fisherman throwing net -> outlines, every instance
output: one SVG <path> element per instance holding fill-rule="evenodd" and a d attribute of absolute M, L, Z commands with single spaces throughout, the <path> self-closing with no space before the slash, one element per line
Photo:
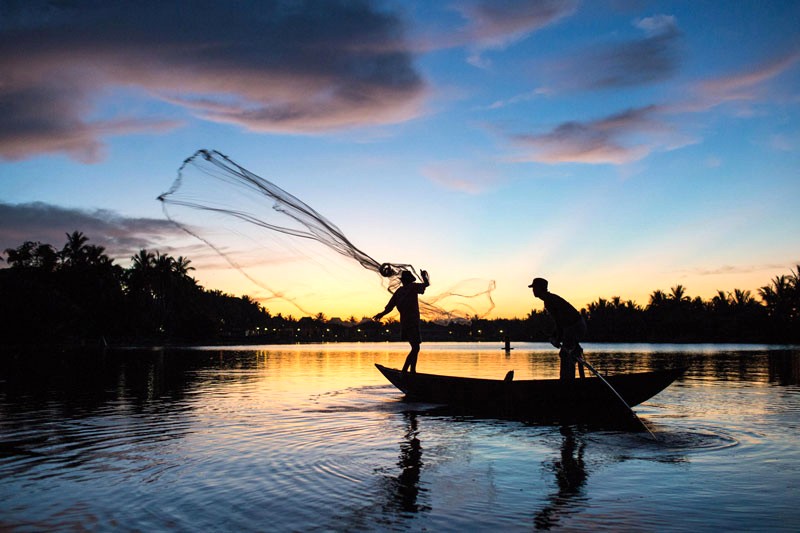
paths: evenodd
<path fill-rule="evenodd" d="M 184 161 L 171 188 L 158 197 L 166 217 L 185 231 L 206 243 L 249 279 L 276 297 L 282 297 L 282 293 L 272 289 L 246 272 L 242 265 L 231 252 L 213 243 L 202 226 L 197 224 L 190 225 L 171 214 L 171 208 L 181 207 L 230 218 L 242 223 L 252 241 L 259 242 L 268 234 L 281 234 L 289 237 L 290 247 L 292 238 L 315 241 L 345 257 L 354 260 L 364 268 L 379 274 L 386 282 L 387 289 L 393 294 L 401 285 L 400 275 L 405 271 L 420 277 L 413 265 L 378 261 L 354 245 L 336 225 L 300 199 L 269 181 L 251 172 L 218 151 L 201 149 Z M 427 301 L 420 300 L 420 314 L 427 320 L 445 322 L 485 316 L 495 306 L 490 296 L 495 286 L 493 281 L 468 280 L 457 284 L 448 291 Z"/>

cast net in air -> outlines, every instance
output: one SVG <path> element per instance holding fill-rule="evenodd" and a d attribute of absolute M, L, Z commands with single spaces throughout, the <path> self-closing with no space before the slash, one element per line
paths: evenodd
<path fill-rule="evenodd" d="M 170 189 L 158 197 L 167 218 L 186 232 L 205 243 L 230 265 L 253 283 L 267 292 L 267 296 L 258 300 L 281 299 L 287 301 L 306 314 L 310 314 L 296 299 L 269 285 L 251 273 L 247 265 L 253 263 L 252 255 L 246 262 L 237 257 L 242 253 L 227 247 L 225 235 L 220 235 L 219 226 L 211 227 L 202 221 L 210 222 L 210 218 L 202 217 L 190 222 L 189 212 L 203 213 L 214 219 L 234 221 L 227 231 L 256 245 L 275 234 L 289 237 L 281 241 L 286 248 L 293 248 L 294 239 L 314 241 L 378 274 L 389 292 L 394 292 L 400 285 L 400 274 L 406 269 L 421 278 L 412 264 L 378 261 L 353 244 L 340 228 L 300 199 L 269 181 L 249 171 L 218 151 L 201 149 L 184 161 Z M 420 298 L 420 311 L 423 319 L 442 323 L 486 316 L 495 307 L 492 299 L 493 281 L 472 279 L 456 283 L 444 292 L 432 297 Z"/>

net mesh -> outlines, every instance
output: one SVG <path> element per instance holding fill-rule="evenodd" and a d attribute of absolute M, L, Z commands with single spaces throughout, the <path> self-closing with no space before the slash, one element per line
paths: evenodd
<path fill-rule="evenodd" d="M 389 292 L 394 292 L 400 285 L 400 275 L 405 269 L 420 278 L 416 268 L 408 263 L 378 261 L 352 243 L 339 227 L 300 199 L 271 182 L 251 172 L 218 151 L 201 149 L 183 162 L 170 189 L 159 196 L 165 216 L 184 231 L 208 245 L 230 265 L 253 283 L 267 291 L 270 296 L 262 299 L 279 298 L 288 301 L 305 314 L 310 314 L 298 302 L 249 273 L 238 253 L 218 244 L 221 240 L 210 235 L 217 231 L 202 223 L 189 223 L 176 213 L 183 208 L 239 222 L 238 229 L 229 229 L 256 244 L 270 235 L 281 234 L 289 237 L 281 241 L 285 247 L 291 248 L 293 239 L 312 240 L 377 274 Z M 491 296 L 495 286 L 493 281 L 471 279 L 456 283 L 445 292 L 420 300 L 420 312 L 423 319 L 439 322 L 462 321 L 485 316 L 495 307 Z"/>

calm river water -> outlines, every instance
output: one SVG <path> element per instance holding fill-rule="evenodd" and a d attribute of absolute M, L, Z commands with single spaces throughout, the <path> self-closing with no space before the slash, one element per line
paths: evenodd
<path fill-rule="evenodd" d="M 657 443 L 648 434 L 584 426 L 535 425 L 514 421 L 445 416 L 429 405 L 409 403 L 373 367 L 374 362 L 399 368 L 407 350 L 402 343 L 109 351 L 101 356 L 55 354 L 0 360 L 0 531 L 239 531 L 506 530 L 716 531 L 721 530 L 797 531 L 800 527 L 800 350 L 767 346 L 713 345 L 586 345 L 586 356 L 600 370 L 611 374 L 689 363 L 688 374 L 636 410 L 658 437 Z M 556 351 L 542 344 L 517 344 L 507 355 L 498 344 L 433 344 L 423 344 L 419 372 L 501 378 L 512 368 L 516 379 L 557 377 Z"/>

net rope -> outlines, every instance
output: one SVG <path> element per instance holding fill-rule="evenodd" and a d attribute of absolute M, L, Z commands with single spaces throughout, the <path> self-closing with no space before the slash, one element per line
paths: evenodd
<path fill-rule="evenodd" d="M 305 314 L 309 314 L 296 300 L 269 286 L 249 273 L 236 258 L 206 237 L 202 227 L 182 222 L 169 209 L 177 206 L 237 219 L 249 227 L 315 241 L 381 276 L 384 285 L 391 294 L 401 285 L 400 276 L 403 271 L 409 271 L 421 279 L 413 265 L 406 263 L 380 262 L 354 245 L 338 226 L 297 197 L 273 183 L 253 173 L 218 151 L 201 149 L 183 162 L 171 187 L 158 197 L 166 218 L 187 233 L 206 244 L 249 280 L 270 293 L 272 298 L 281 298 L 291 303 Z M 495 307 L 491 295 L 495 287 L 494 281 L 471 279 L 456 284 L 443 293 L 419 301 L 422 318 L 441 323 L 467 320 L 485 316 Z M 188 181 L 206 178 L 221 186 L 212 193 L 202 187 L 190 188 Z M 233 201 L 234 196 L 251 200 L 246 208 L 233 207 L 240 202 Z"/>

